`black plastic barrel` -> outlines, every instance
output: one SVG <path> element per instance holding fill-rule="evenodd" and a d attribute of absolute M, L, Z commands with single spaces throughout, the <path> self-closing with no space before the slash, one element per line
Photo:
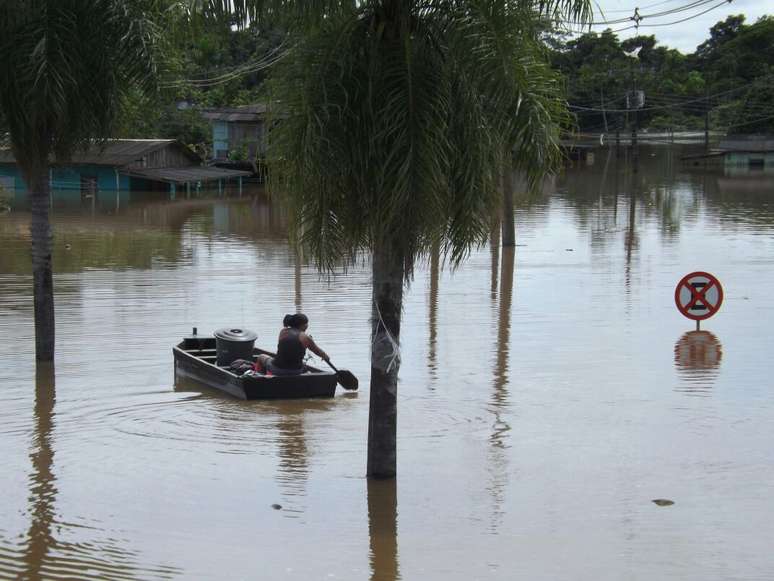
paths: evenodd
<path fill-rule="evenodd" d="M 216 341 L 217 366 L 227 366 L 237 359 L 241 359 L 252 360 L 254 344 L 257 337 L 257 334 L 249 330 L 238 328 L 224 328 L 216 331 L 214 334 Z"/>

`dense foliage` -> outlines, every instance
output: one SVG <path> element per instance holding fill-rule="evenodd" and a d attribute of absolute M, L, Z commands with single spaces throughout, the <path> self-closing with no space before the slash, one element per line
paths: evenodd
<path fill-rule="evenodd" d="M 654 36 L 640 36 L 620 41 L 613 32 L 589 33 L 570 40 L 557 36 L 550 38 L 553 65 L 565 75 L 568 98 L 577 115 L 579 129 L 588 132 L 613 131 L 630 127 L 635 121 L 634 112 L 627 111 L 627 94 L 635 90 L 645 91 L 645 103 L 636 120 L 640 128 L 685 130 L 703 128 L 707 113 L 711 128 L 736 133 L 774 133 L 774 17 L 767 16 L 748 26 L 743 15 L 733 15 L 711 27 L 709 38 L 691 54 L 685 55 L 676 50 L 658 46 Z"/>
<path fill-rule="evenodd" d="M 263 86 L 267 71 L 267 56 L 275 55 L 283 40 L 283 35 L 275 30 L 265 30 L 256 25 L 245 28 L 237 28 L 227 19 L 203 19 L 199 13 L 191 13 L 177 2 L 166 0 L 167 7 L 160 26 L 166 31 L 159 73 L 159 91 L 152 96 L 140 91 L 129 92 L 124 101 L 124 106 L 117 121 L 116 138 L 174 138 L 192 146 L 206 157 L 210 153 L 211 139 L 209 122 L 202 117 L 201 110 L 213 107 L 230 107 L 252 104 L 266 100 Z"/>
<path fill-rule="evenodd" d="M 567 98 L 577 116 L 577 128 L 587 133 L 629 128 L 635 117 L 625 112 L 627 92 L 637 89 L 645 91 L 645 109 L 638 114 L 639 128 L 683 130 L 703 129 L 707 110 L 711 128 L 736 133 L 774 133 L 774 17 L 764 17 L 752 24 L 747 24 L 743 15 L 732 15 L 712 26 L 708 37 L 691 55 L 658 45 L 653 35 L 620 40 L 613 32 L 590 33 L 571 39 L 556 33 L 545 36 L 553 67 L 564 75 Z M 161 28 L 168 32 L 159 65 L 162 76 L 160 91 L 151 97 L 139 90 L 129 92 L 124 98 L 114 137 L 163 137 L 179 139 L 207 155 L 211 139 L 209 123 L 200 115 L 201 108 L 245 105 L 265 100 L 266 68 L 260 65 L 282 44 L 283 35 L 275 30 L 265 30 L 258 26 L 236 27 L 224 20 L 203 22 L 170 0 Z M 0 142 L 4 125 L 0 112 Z"/>

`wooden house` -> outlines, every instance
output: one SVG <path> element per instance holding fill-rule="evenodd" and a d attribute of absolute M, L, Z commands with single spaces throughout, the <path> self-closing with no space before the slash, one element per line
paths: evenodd
<path fill-rule="evenodd" d="M 252 161 L 263 156 L 266 148 L 265 139 L 267 107 L 264 103 L 246 106 L 203 110 L 203 117 L 211 121 L 212 127 L 213 155 L 214 160 L 221 161 L 232 159 L 236 161 Z"/>
<path fill-rule="evenodd" d="M 174 194 L 177 188 L 198 188 L 201 184 L 215 182 L 221 185 L 227 180 L 234 179 L 241 181 L 242 177 L 251 175 L 247 172 L 205 166 L 202 159 L 188 147 L 176 140 L 154 139 L 112 139 L 101 143 L 96 142 L 84 150 L 76 151 L 68 161 L 51 161 L 49 180 L 52 191 L 67 190 L 77 190 L 86 195 L 102 191 L 166 191 Z M 0 149 L 0 188 L 7 191 L 26 192 L 26 186 L 12 152 L 7 149 Z"/>
<path fill-rule="evenodd" d="M 751 135 L 741 135 L 739 136 L 729 136 L 721 140 L 717 148 L 705 153 L 682 156 L 681 160 L 688 166 L 711 167 L 722 169 L 727 176 L 740 175 L 747 175 L 751 173 L 760 172 L 774 175 L 774 137 Z"/>

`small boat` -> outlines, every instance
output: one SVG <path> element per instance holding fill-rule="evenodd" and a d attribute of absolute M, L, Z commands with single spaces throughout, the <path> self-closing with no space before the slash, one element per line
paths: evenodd
<path fill-rule="evenodd" d="M 186 338 L 173 348 L 175 367 L 175 380 L 179 376 L 189 378 L 206 386 L 220 390 L 240 399 L 277 399 L 334 397 L 337 383 L 337 373 L 306 366 L 306 371 L 300 375 L 282 376 L 255 374 L 237 375 L 227 367 L 217 365 L 216 337 L 199 337 L 195 336 Z M 252 357 L 263 354 L 274 357 L 273 353 L 254 347 Z"/>

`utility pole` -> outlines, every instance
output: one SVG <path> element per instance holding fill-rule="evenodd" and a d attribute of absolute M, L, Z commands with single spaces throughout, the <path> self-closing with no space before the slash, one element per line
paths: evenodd
<path fill-rule="evenodd" d="M 635 109 L 633 116 L 632 134 L 631 137 L 633 162 L 635 167 L 633 168 L 635 173 L 638 171 L 638 137 L 637 133 L 638 127 L 638 120 L 639 118 L 637 109 Z"/>
<path fill-rule="evenodd" d="M 630 70 L 632 90 L 627 93 L 627 110 L 633 111 L 631 134 L 631 140 L 632 160 L 634 164 L 633 171 L 637 174 L 638 168 L 638 150 L 637 135 L 639 114 L 639 109 L 643 107 L 644 103 L 644 92 L 637 89 L 637 71 L 640 67 L 639 56 L 642 46 L 641 46 L 625 54 L 634 58 L 636 65 L 633 62 Z M 639 14 L 638 9 L 635 7 L 635 13 L 632 18 L 635 22 L 635 26 L 639 27 L 639 22 L 642 18 Z"/>
<path fill-rule="evenodd" d="M 638 130 L 639 110 L 642 105 L 641 92 L 636 90 L 630 91 L 627 97 L 627 109 L 631 111 L 631 137 L 630 146 L 632 154 L 632 160 L 634 165 L 633 170 L 636 174 L 638 170 Z"/>
<path fill-rule="evenodd" d="M 704 137 L 705 153 L 709 153 L 709 112 L 710 108 L 709 101 L 708 91 L 709 90 L 705 89 L 705 101 L 704 124 Z"/>

